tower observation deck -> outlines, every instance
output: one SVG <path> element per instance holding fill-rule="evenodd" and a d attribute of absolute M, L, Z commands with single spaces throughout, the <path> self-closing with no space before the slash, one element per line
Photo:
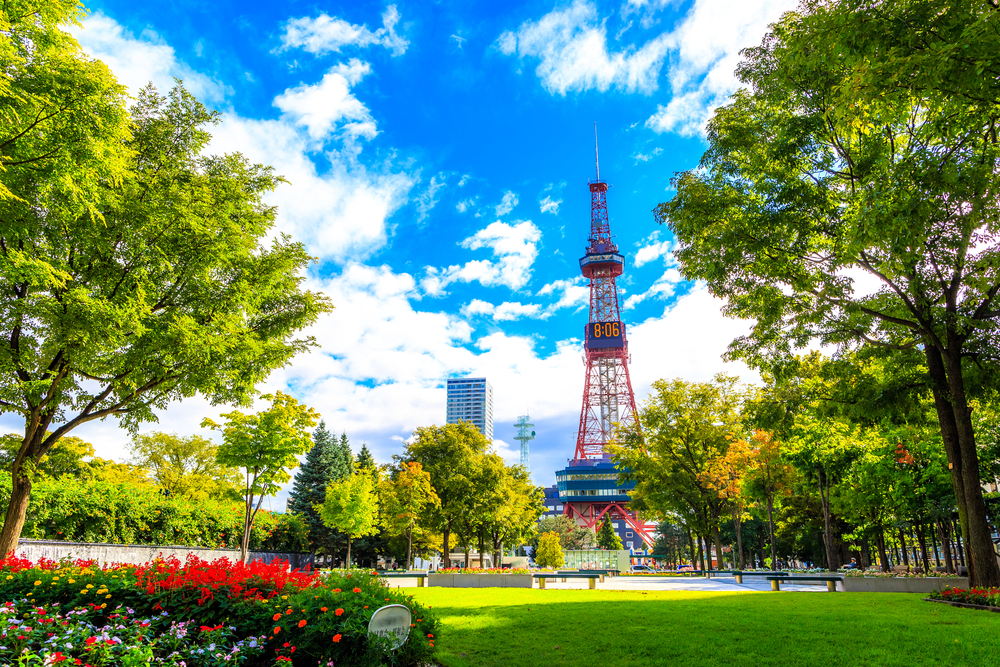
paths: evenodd
<path fill-rule="evenodd" d="M 624 273 L 625 262 L 610 232 L 607 198 L 608 184 L 600 179 L 595 140 L 595 160 L 598 166 L 596 180 L 589 182 L 591 198 L 591 227 L 584 257 L 580 258 L 580 268 L 590 287 L 589 318 L 585 327 L 584 348 L 586 368 L 582 405 L 574 458 L 568 461 L 568 467 L 556 473 L 560 499 L 564 501 L 564 512 L 582 526 L 596 529 L 605 520 L 622 520 L 650 547 L 654 541 L 648 527 L 627 506 L 633 484 L 619 485 L 617 472 L 606 449 L 615 427 L 626 427 L 637 422 L 638 418 L 628 369 L 629 357 L 625 323 L 621 319 L 616 279 Z"/>

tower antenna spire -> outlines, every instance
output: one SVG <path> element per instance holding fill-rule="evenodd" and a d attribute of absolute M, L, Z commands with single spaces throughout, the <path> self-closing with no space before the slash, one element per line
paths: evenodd
<path fill-rule="evenodd" d="M 599 161 L 598 148 L 597 129 L 597 125 L 596 120 L 594 124 L 595 144 L 595 164 L 597 177 L 596 181 L 600 181 L 599 170 Z"/>

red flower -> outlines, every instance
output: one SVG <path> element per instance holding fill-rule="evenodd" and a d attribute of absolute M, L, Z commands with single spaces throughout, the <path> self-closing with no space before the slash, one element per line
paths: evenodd
<path fill-rule="evenodd" d="M 281 629 L 280 626 L 276 626 L 273 631 L 274 634 L 278 634 L 279 633 Z"/>
<path fill-rule="evenodd" d="M 304 619 L 303 619 L 299 621 L 298 626 L 300 628 L 304 627 L 307 623 L 308 622 Z"/>
<path fill-rule="evenodd" d="M 325 607 L 321 607 L 321 611 L 324 612 L 325 612 L 329 609 L 328 608 L 324 606 Z"/>
<path fill-rule="evenodd" d="M 335 643 L 339 643 L 341 640 L 342 635 L 341 634 L 337 634 L 333 636 L 332 641 Z"/>
<path fill-rule="evenodd" d="M 361 591 L 361 589 L 359 588 L 354 588 L 353 591 L 355 593 L 360 593 Z"/>
<path fill-rule="evenodd" d="M 282 616 L 282 614 L 280 613 L 276 613 L 272 618 L 273 621 L 278 621 Z"/>
<path fill-rule="evenodd" d="M 338 616 L 342 615 L 344 613 L 344 609 L 343 608 L 339 608 L 334 611 L 335 615 Z"/>

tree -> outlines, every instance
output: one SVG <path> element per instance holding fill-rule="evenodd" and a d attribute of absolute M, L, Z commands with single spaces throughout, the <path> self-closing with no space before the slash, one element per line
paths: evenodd
<path fill-rule="evenodd" d="M 559 515 L 555 516 L 543 517 L 537 522 L 536 534 L 526 543 L 536 549 L 541 535 L 547 532 L 554 532 L 559 536 L 561 547 L 567 550 L 585 550 L 594 548 L 597 544 L 597 538 L 595 533 L 592 529 L 580 526 L 567 515 Z"/>
<path fill-rule="evenodd" d="M 795 477 L 794 469 L 782 459 L 782 444 L 767 431 L 757 430 L 749 441 L 750 449 L 747 455 L 748 468 L 746 474 L 744 484 L 764 502 L 768 520 L 768 532 L 770 544 L 772 570 L 777 570 L 774 512 L 776 500 L 781 496 L 790 493 Z"/>
<path fill-rule="evenodd" d="M 428 507 L 432 508 L 440 502 L 431 484 L 429 475 L 418 462 L 400 462 L 387 478 L 383 480 L 379 495 L 381 499 L 381 508 L 384 524 L 391 535 L 405 534 L 407 541 L 405 568 L 409 570 L 412 560 L 413 535 L 420 517 L 425 516 Z"/>
<path fill-rule="evenodd" d="M 605 519 L 597 533 L 597 541 L 601 549 L 610 550 L 623 550 L 624 548 L 620 538 L 614 530 L 611 516 L 607 515 Z"/>
<path fill-rule="evenodd" d="M 748 506 L 746 494 L 743 488 L 743 482 L 750 463 L 751 453 L 750 445 L 746 441 L 738 440 L 730 444 L 725 454 L 711 458 L 701 476 L 702 481 L 711 489 L 718 493 L 720 499 L 724 500 L 733 521 L 738 554 L 738 569 L 745 569 L 745 561 L 742 543 L 742 522 Z"/>
<path fill-rule="evenodd" d="M 312 552 L 322 549 L 328 554 L 332 545 L 330 531 L 323 523 L 316 508 L 323 503 L 327 486 L 332 482 L 341 480 L 349 474 L 340 456 L 341 452 L 336 438 L 329 433 L 322 420 L 312 434 L 313 444 L 295 477 L 293 487 L 289 495 L 288 511 L 302 516 L 309 529 L 309 538 Z"/>
<path fill-rule="evenodd" d="M 475 501 L 473 494 L 475 486 L 474 479 L 479 460 L 486 452 L 490 443 L 475 427 L 466 422 L 442 426 L 420 427 L 415 431 L 413 440 L 406 445 L 405 460 L 419 462 L 424 470 L 430 474 L 432 485 L 440 501 L 439 505 L 428 508 L 426 522 L 442 532 L 444 560 L 448 560 L 450 552 L 450 536 L 466 511 Z"/>
<path fill-rule="evenodd" d="M 348 477 L 340 481 L 333 482 L 327 487 L 323 504 L 318 509 L 324 523 L 330 528 L 335 529 L 347 535 L 346 565 L 351 568 L 351 541 L 355 538 L 374 534 L 378 528 L 378 507 L 376 486 L 370 470 L 366 468 L 358 468 Z"/>
<path fill-rule="evenodd" d="M 487 516 L 482 528 L 490 539 L 495 564 L 502 565 L 504 544 L 515 545 L 521 543 L 535 533 L 538 520 L 545 510 L 543 489 L 533 484 L 529 473 L 522 466 L 507 466 L 498 500 Z"/>
<path fill-rule="evenodd" d="M 751 334 L 734 342 L 729 354 L 758 364 L 767 356 L 785 356 L 813 341 L 848 348 L 864 345 L 923 354 L 969 553 L 972 585 L 997 586 L 1000 579 L 982 494 L 968 392 L 968 362 L 995 363 L 1000 290 L 1000 175 L 995 167 L 1000 156 L 994 117 L 1000 89 L 992 75 L 1000 42 L 995 26 L 996 10 L 990 3 L 953 3 L 942 0 L 867 2 L 843 0 L 806 3 L 801 13 L 789 13 L 773 26 L 760 47 L 745 50 L 736 74 L 746 86 L 718 110 L 708 129 L 709 147 L 698 169 L 676 177 L 677 196 L 656 208 L 659 220 L 669 222 L 681 246 L 677 254 L 686 278 L 706 280 L 711 291 L 726 302 L 726 314 L 755 322 Z"/>
<path fill-rule="evenodd" d="M 89 474 L 93 467 L 92 462 L 95 452 L 93 445 L 75 436 L 67 436 L 56 441 L 46 455 L 42 456 L 33 469 L 39 475 L 53 478 L 68 475 L 79 477 Z M 21 446 L 22 438 L 19 434 L 8 434 L 0 437 L 0 469 L 11 470 Z"/>
<path fill-rule="evenodd" d="M 149 470 L 155 483 L 170 495 L 183 497 L 195 501 L 207 499 L 240 498 L 240 490 L 241 476 L 238 469 L 218 464 L 216 457 L 218 448 L 208 439 L 195 435 L 185 437 L 161 432 L 134 435 L 130 448 L 132 455 L 131 465 Z"/>
<path fill-rule="evenodd" d="M 733 435 L 741 431 L 741 406 L 745 399 L 744 392 L 737 387 L 737 379 L 720 374 L 710 382 L 688 382 L 678 379 L 670 381 L 660 380 L 653 383 L 654 392 L 639 413 L 639 421 L 622 432 L 618 432 L 609 447 L 619 471 L 619 478 L 636 482 L 629 506 L 660 520 L 677 515 L 685 517 L 685 523 L 706 539 L 714 542 L 721 563 L 722 550 L 718 524 L 724 509 L 724 502 L 703 478 L 711 459 L 725 454 Z"/>
<path fill-rule="evenodd" d="M 332 458 L 330 462 L 331 472 L 335 479 L 342 479 L 353 473 L 355 467 L 353 455 L 350 447 L 350 443 L 346 433 L 343 432 L 338 442 L 334 440 L 334 445 L 332 451 Z M 374 466 L 374 459 L 370 462 Z"/>
<path fill-rule="evenodd" d="M 46 152 L 36 157 L 62 186 L 24 191 L 10 169 L 27 154 L 18 149 L 14 158 L 7 151 L 23 142 L 7 134 L 3 161 L 9 168 L 2 177 L 19 199 L 0 202 L 0 313 L 0 407 L 24 418 L 22 443 L 14 463 L 12 497 L 0 536 L 0 553 L 15 549 L 31 490 L 30 471 L 57 441 L 82 424 L 112 416 L 132 432 L 172 401 L 200 393 L 212 403 L 246 404 L 269 373 L 312 345 L 312 339 L 293 336 L 330 307 L 324 297 L 300 289 L 310 258 L 302 246 L 281 235 L 262 245 L 274 226 L 275 210 L 262 200 L 279 180 L 269 168 L 249 163 L 239 155 L 208 157 L 201 155 L 210 138 L 205 128 L 217 119 L 179 85 L 166 98 L 147 87 L 131 111 L 131 137 L 115 124 L 105 127 L 81 119 L 79 145 L 84 154 L 98 146 L 110 162 L 125 161 L 124 169 L 114 172 L 93 162 L 80 168 L 99 185 L 76 195 L 69 191 L 80 170 L 47 162 Z M 94 88 L 82 63 L 66 56 L 66 71 L 58 75 L 65 91 Z M 56 138 L 71 142 L 56 153 L 69 159 L 74 140 L 52 128 Z M 33 82 L 23 81 L 16 96 L 32 97 Z M 11 33 L 0 34 L 0 52 L 6 53 Z M 34 22 L 39 13 L 25 8 L 23 22 Z M 31 116 L 44 119 L 46 111 L 39 107 Z M 66 44 L 69 38 L 51 34 L 51 38 Z M 40 13 L 50 21 L 51 6 Z M 87 192 L 102 190 L 96 201 Z M 47 49 L 52 40 L 40 34 Z M 120 113 L 107 105 L 108 116 Z M 0 114 L 16 112 L 5 106 Z"/>
<path fill-rule="evenodd" d="M 562 548 L 560 545 L 559 535 L 553 532 L 547 532 L 540 536 L 538 547 L 535 551 L 533 560 L 539 567 L 547 569 L 557 569 L 563 567 L 564 563 L 564 558 Z"/>
<path fill-rule="evenodd" d="M 217 451 L 217 460 L 220 465 L 242 468 L 245 472 L 243 536 L 241 542 L 241 554 L 243 562 L 247 562 L 251 528 L 265 496 L 275 494 L 290 477 L 287 469 L 299 466 L 297 457 L 308 451 L 311 441 L 308 430 L 316 424 L 319 416 L 314 410 L 298 403 L 294 398 L 281 392 L 260 397 L 271 402 L 270 409 L 248 416 L 237 410 L 220 415 L 227 421 L 223 426 L 206 417 L 201 426 L 222 432 L 223 443 Z"/>

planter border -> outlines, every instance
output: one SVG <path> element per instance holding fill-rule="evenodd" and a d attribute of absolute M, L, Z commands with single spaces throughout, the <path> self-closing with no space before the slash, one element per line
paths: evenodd
<path fill-rule="evenodd" d="M 1000 607 L 973 604 L 947 600 L 928 598 L 923 598 L 923 600 L 929 602 L 946 604 L 955 607 L 987 611 L 1000 613 Z"/>

